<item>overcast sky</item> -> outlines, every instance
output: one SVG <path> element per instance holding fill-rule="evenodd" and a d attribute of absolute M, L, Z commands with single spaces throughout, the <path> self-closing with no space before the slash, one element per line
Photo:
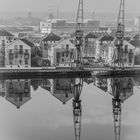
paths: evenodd
<path fill-rule="evenodd" d="M 58 7 L 60 12 L 61 11 L 75 12 L 77 9 L 78 1 L 80 0 L 0 0 L 0 11 L 37 11 L 47 11 L 50 9 L 51 9 L 55 11 Z M 100 12 L 114 12 L 116 13 L 118 11 L 119 5 L 120 0 L 84 0 L 84 11 L 87 12 L 92 12 L 94 11 L 99 13 Z M 139 9 L 140 1 L 140 0 L 127 0 L 126 3 L 126 12 L 133 13 L 140 13 L 140 7 Z"/>

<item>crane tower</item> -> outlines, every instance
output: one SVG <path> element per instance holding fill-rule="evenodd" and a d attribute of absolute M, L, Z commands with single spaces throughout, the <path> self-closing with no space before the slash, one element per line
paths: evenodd
<path fill-rule="evenodd" d="M 115 136 L 115 140 L 120 140 L 120 136 L 121 126 L 121 100 L 116 98 L 113 98 L 112 101 L 113 110 L 114 122 L 114 126 Z"/>
<path fill-rule="evenodd" d="M 83 81 L 84 80 L 80 79 L 78 84 L 75 84 L 74 88 L 74 92 L 73 107 L 73 114 L 74 126 L 75 136 L 75 140 L 80 140 L 81 132 L 81 122 L 82 112 L 81 101 L 80 96 L 82 89 L 83 85 Z"/>
<path fill-rule="evenodd" d="M 75 40 L 75 44 L 77 51 L 77 60 L 76 63 L 77 61 L 76 65 L 77 63 L 77 68 L 80 68 L 82 63 L 82 52 L 83 38 L 83 0 L 79 0 L 78 8 L 76 20 L 76 25 Z"/>
<path fill-rule="evenodd" d="M 119 67 L 122 68 L 124 67 L 123 60 L 123 43 L 124 39 L 125 25 L 125 4 L 124 0 L 121 0 L 120 5 L 120 6 L 117 22 L 117 28 L 116 35 L 115 44 L 117 52 L 117 57 L 115 61 L 118 61 L 117 62 Z M 115 66 L 115 62 L 114 63 L 114 68 Z"/>

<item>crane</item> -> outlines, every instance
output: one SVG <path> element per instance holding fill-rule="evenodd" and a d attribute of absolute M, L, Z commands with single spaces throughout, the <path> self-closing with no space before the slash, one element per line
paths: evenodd
<path fill-rule="evenodd" d="M 81 123 L 82 111 L 81 102 L 80 95 L 82 90 L 83 84 L 83 79 L 77 79 L 80 81 L 77 83 L 75 83 L 74 88 L 74 92 L 73 107 L 73 114 L 74 126 L 75 136 L 75 140 L 80 140 L 81 132 Z"/>
<path fill-rule="evenodd" d="M 115 140 L 120 140 L 120 136 L 121 126 L 121 100 L 118 98 L 113 98 L 112 101 L 113 110 L 114 122 L 114 126 L 115 136 Z"/>
<path fill-rule="evenodd" d="M 120 94 L 122 89 L 121 84 L 122 86 L 122 80 L 121 78 L 119 79 L 116 78 L 113 83 L 112 88 L 112 90 L 114 97 L 112 100 L 113 113 L 114 123 L 115 138 L 115 140 L 120 140 L 121 125 L 121 103 Z"/>
<path fill-rule="evenodd" d="M 125 4 L 124 0 L 121 0 L 120 5 L 120 6 L 117 22 L 117 29 L 115 37 L 116 35 L 115 44 L 117 51 L 117 59 L 114 61 L 117 61 L 119 67 L 122 68 L 124 67 L 123 56 L 123 43 L 124 39 L 125 25 Z M 114 69 L 115 67 L 115 63 L 117 62 L 114 62 Z"/>
<path fill-rule="evenodd" d="M 77 50 L 77 54 L 76 67 L 79 68 L 82 66 L 82 52 L 83 38 L 83 0 L 79 0 L 78 8 L 76 20 L 76 24 L 75 39 L 75 45 Z"/>

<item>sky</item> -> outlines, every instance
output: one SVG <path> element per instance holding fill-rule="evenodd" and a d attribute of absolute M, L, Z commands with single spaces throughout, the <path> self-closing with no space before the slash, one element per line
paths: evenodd
<path fill-rule="evenodd" d="M 54 10 L 59 9 L 59 11 L 66 12 L 76 12 L 77 10 L 78 0 L 0 0 L 0 11 L 11 11 L 15 12 L 20 11 L 32 11 L 30 12 L 38 11 L 42 12 L 47 11 L 51 9 L 54 11 Z M 113 12 L 114 13 L 118 12 L 120 0 L 84 0 L 84 11 L 87 12 L 92 12 L 94 11 L 100 13 L 106 12 L 107 13 Z M 140 13 L 140 7 L 139 9 L 140 1 L 138 0 L 127 0 L 126 3 L 126 11 L 129 13 Z"/>

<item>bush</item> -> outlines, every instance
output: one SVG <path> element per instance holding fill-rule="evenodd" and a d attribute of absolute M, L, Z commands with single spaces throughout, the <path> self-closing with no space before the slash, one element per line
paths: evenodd
<path fill-rule="evenodd" d="M 42 65 L 41 61 L 42 63 L 42 58 L 38 56 L 34 56 L 36 57 L 32 57 L 31 60 L 31 66 L 34 67 L 41 67 Z"/>

